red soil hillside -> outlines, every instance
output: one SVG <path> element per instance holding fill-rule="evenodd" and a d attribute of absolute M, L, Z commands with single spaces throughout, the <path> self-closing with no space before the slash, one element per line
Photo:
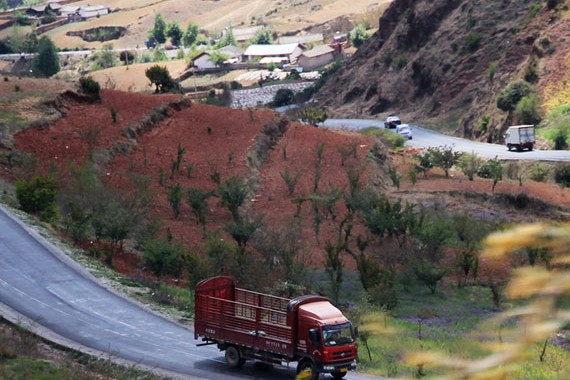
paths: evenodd
<path fill-rule="evenodd" d="M 222 182 L 236 175 L 247 180 L 254 194 L 243 210 L 256 215 L 264 215 L 265 225 L 275 229 L 292 219 L 297 209 L 292 199 L 313 194 L 317 146 L 324 143 L 319 190 L 325 192 L 333 187 L 344 189 L 348 187 L 347 168 L 362 171 L 361 182 L 365 184 L 371 169 L 365 158 L 373 143 L 372 138 L 320 129 L 310 126 L 285 122 L 286 127 L 283 135 L 270 151 L 264 164 L 257 168 L 254 150 L 256 138 L 265 126 L 275 124 L 280 118 L 280 114 L 267 110 L 257 110 L 253 112 L 193 103 L 175 95 L 152 95 L 104 90 L 101 103 L 85 103 L 65 97 L 65 116 L 47 127 L 32 127 L 14 136 L 16 151 L 32 153 L 37 158 L 38 170 L 45 173 L 55 162 L 64 174 L 70 161 L 79 164 L 85 160 L 89 151 L 93 151 L 94 162 L 101 168 L 107 180 L 115 186 L 129 191 L 128 174 L 134 172 L 150 176 L 150 185 L 155 194 L 152 210 L 163 222 L 163 232 L 168 228 L 176 240 L 197 248 L 203 244 L 201 230 L 185 200 L 177 220 L 167 198 L 167 187 L 179 183 L 184 190 L 193 187 L 210 190 L 215 187 L 211 177 L 215 171 L 219 172 Z M 312 226 L 312 211 L 309 202 L 304 202 L 297 223 L 304 225 L 303 244 L 307 257 L 317 257 L 309 262 L 314 266 L 322 265 L 322 242 L 337 237 L 329 219 L 321 225 L 321 246 L 318 246 Z M 210 198 L 207 231 L 211 232 L 221 228 L 231 219 L 230 213 L 220 205 L 217 198 Z M 280 175 L 286 167 L 292 174 L 302 173 L 292 198 L 288 194 L 286 184 Z M 179 146 L 185 149 L 180 171 L 171 176 L 171 165 L 176 159 Z M 149 115 L 162 113 L 165 118 L 151 128 L 143 120 L 153 119 Z M 356 150 L 342 164 L 341 150 L 350 150 L 354 146 Z M 7 174 L 13 178 L 24 175 L 22 171 Z M 128 130 L 133 137 L 137 127 L 136 139 L 126 137 Z M 111 109 L 116 112 L 116 123 L 113 123 Z M 166 182 L 159 185 L 161 172 Z M 192 166 L 190 178 L 187 173 L 187 166 Z M 339 212 L 344 208 L 338 203 Z"/>
<path fill-rule="evenodd" d="M 150 177 L 150 187 L 155 196 L 151 206 L 153 214 L 160 219 L 163 234 L 168 229 L 174 238 L 199 252 L 204 242 L 201 229 L 184 198 L 180 216 L 176 219 L 167 198 L 167 188 L 179 183 L 184 190 L 193 187 L 209 190 L 214 189 L 213 174 L 218 172 L 223 182 L 236 175 L 246 180 L 252 193 L 241 212 L 264 217 L 265 228 L 272 230 L 284 229 L 293 224 L 301 227 L 300 241 L 305 262 L 309 267 L 323 267 L 325 242 L 337 240 L 339 223 L 346 211 L 342 199 L 336 203 L 336 221 L 325 211 L 318 238 L 315 233 L 313 204 L 309 199 L 315 195 L 314 189 L 318 147 L 323 144 L 318 194 L 325 194 L 334 189 L 348 190 L 348 172 L 360 172 L 360 183 L 414 203 L 444 208 L 450 211 L 466 211 L 498 220 L 521 222 L 526 221 L 567 219 L 570 206 L 570 191 L 551 184 L 538 183 L 525 179 L 522 185 L 506 178 L 498 184 L 493 195 L 491 180 L 478 179 L 472 182 L 455 170 L 448 179 L 436 169 L 431 169 L 427 180 L 420 176 L 414 185 L 405 175 L 414 163 L 413 150 L 389 154 L 383 159 L 371 160 L 374 139 L 357 134 L 322 129 L 283 120 L 279 114 L 269 110 L 237 110 L 194 103 L 178 95 L 154 95 L 104 90 L 101 103 L 84 102 L 76 96 L 64 95 L 55 103 L 64 116 L 50 124 L 29 128 L 14 137 L 15 151 L 35 155 L 36 171 L 27 166 L 4 167 L 3 176 L 11 180 L 47 172 L 56 164 L 63 182 L 70 162 L 78 164 L 87 159 L 89 152 L 106 180 L 123 191 L 131 191 L 130 173 L 139 173 Z M 218 198 L 210 198 L 206 229 L 209 233 L 218 230 L 231 220 L 231 214 L 219 204 Z M 402 176 L 400 189 L 387 185 L 385 165 L 389 164 L 398 168 Z M 301 176 L 291 196 L 282 175 L 287 169 L 292 176 Z M 180 170 L 171 176 L 172 163 L 176 160 L 179 147 L 185 149 Z M 364 228 L 356 221 L 351 235 L 365 234 Z M 347 268 L 355 267 L 346 254 L 343 259 Z M 275 137 L 273 147 L 260 137 Z M 111 109 L 117 114 L 114 124 Z M 123 265 L 115 262 L 117 269 Z"/>

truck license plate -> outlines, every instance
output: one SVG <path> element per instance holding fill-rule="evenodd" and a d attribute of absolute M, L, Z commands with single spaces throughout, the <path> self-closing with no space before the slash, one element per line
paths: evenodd
<path fill-rule="evenodd" d="M 345 373 L 349 371 L 348 370 L 347 368 L 341 368 L 340 371 L 341 373 Z"/>

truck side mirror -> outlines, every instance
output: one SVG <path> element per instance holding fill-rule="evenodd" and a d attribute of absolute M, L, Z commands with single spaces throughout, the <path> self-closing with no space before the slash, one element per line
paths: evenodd
<path fill-rule="evenodd" d="M 357 326 L 354 326 L 354 332 L 355 338 L 358 338 L 359 335 L 358 328 Z"/>
<path fill-rule="evenodd" d="M 309 329 L 309 338 L 314 346 L 318 348 L 322 347 L 321 346 L 320 332 L 319 329 L 315 328 L 311 328 L 313 329 Z"/>

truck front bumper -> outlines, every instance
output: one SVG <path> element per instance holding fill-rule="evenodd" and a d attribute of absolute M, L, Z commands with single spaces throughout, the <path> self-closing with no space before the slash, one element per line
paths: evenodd
<path fill-rule="evenodd" d="M 320 365 L 319 372 L 326 373 L 330 373 L 347 372 L 348 370 L 352 370 L 356 369 L 357 363 L 356 359 L 347 362 L 333 363 L 329 363 Z"/>

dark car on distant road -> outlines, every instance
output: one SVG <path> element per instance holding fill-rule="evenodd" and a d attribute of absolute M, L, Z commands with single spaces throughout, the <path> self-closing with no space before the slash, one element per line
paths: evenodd
<path fill-rule="evenodd" d="M 384 123 L 384 127 L 387 128 L 395 128 L 402 123 L 399 117 L 397 116 L 389 116 Z"/>

